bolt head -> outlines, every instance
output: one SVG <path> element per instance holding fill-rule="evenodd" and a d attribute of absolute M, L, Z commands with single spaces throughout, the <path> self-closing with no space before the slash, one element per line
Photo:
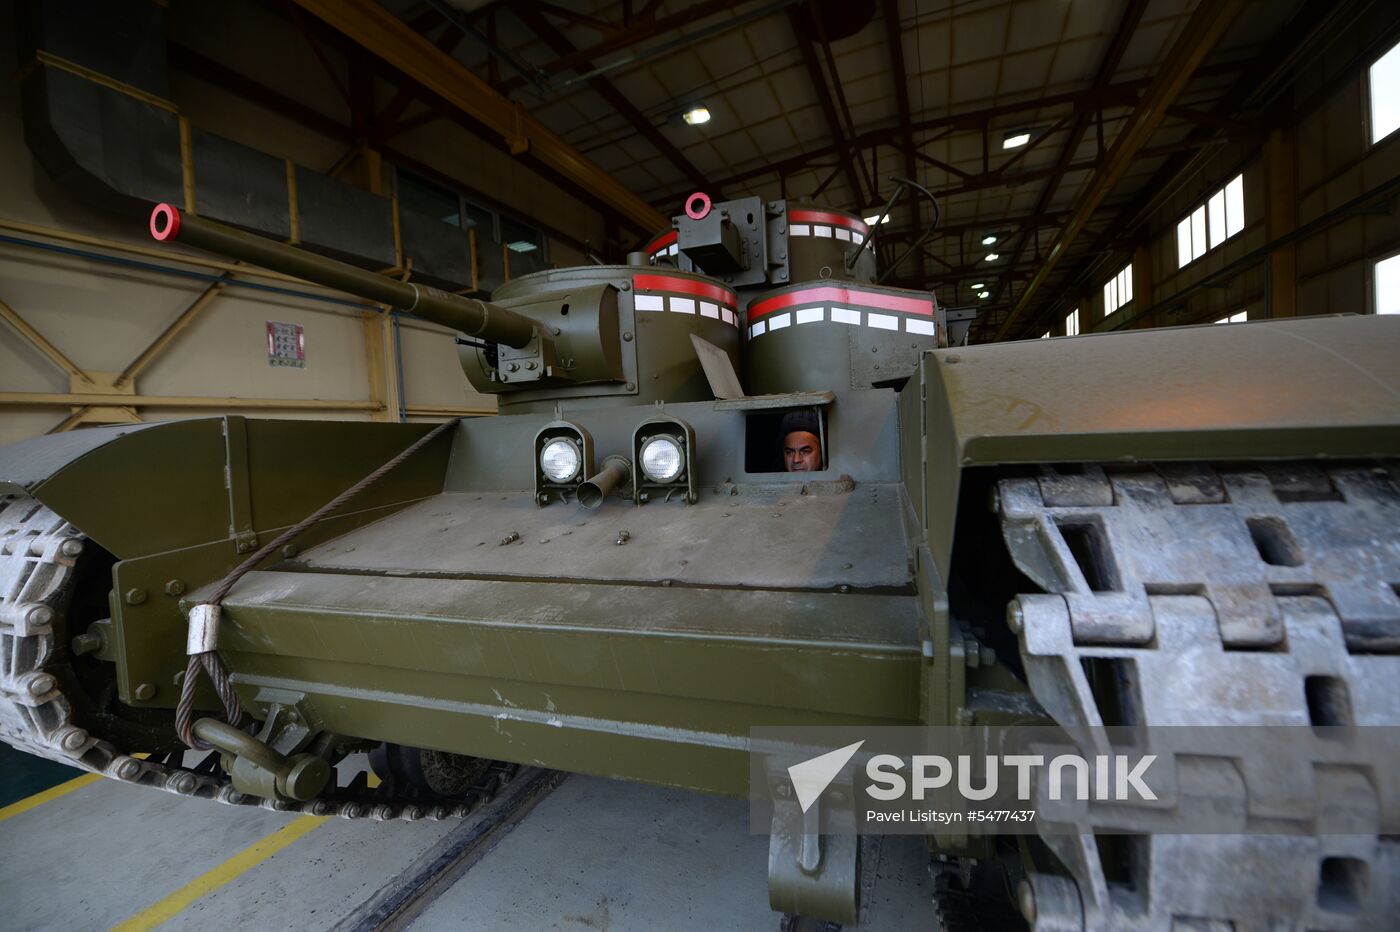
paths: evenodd
<path fill-rule="evenodd" d="M 1007 613 L 1007 623 L 1012 632 L 1019 635 L 1023 630 L 1025 621 L 1024 616 L 1024 608 L 1018 599 L 1008 602 Z"/>
<path fill-rule="evenodd" d="M 195 775 L 185 772 L 170 775 L 166 783 L 167 788 L 176 793 L 186 795 L 192 794 L 198 784 Z"/>
<path fill-rule="evenodd" d="M 138 777 L 141 768 L 140 764 L 137 760 L 130 758 L 124 758 L 119 761 L 114 769 L 115 776 L 119 779 L 127 781 L 134 780 Z"/>
<path fill-rule="evenodd" d="M 164 590 L 167 595 L 174 597 L 181 595 L 186 591 L 186 585 L 181 579 L 171 579 L 164 585 Z"/>
<path fill-rule="evenodd" d="M 281 549 L 281 554 L 283 558 L 290 559 L 298 555 L 300 549 L 294 544 L 286 544 Z"/>
<path fill-rule="evenodd" d="M 28 610 L 25 616 L 26 624 L 32 628 L 44 627 L 52 623 L 55 613 L 51 606 L 44 604 L 37 604 Z"/>
<path fill-rule="evenodd" d="M 156 687 L 150 683 L 141 683 L 135 689 L 133 694 L 136 699 L 140 701 L 147 701 L 153 699 L 156 694 Z"/>
<path fill-rule="evenodd" d="M 1034 891 L 1029 881 L 1023 878 L 1018 886 L 1017 897 L 1018 906 L 1025 920 L 1034 926 L 1036 919 L 1036 905 Z"/>
<path fill-rule="evenodd" d="M 60 546 L 60 552 L 64 555 L 70 557 L 75 557 L 79 555 L 84 548 L 84 544 L 81 539 L 71 538 L 64 541 Z"/>
<path fill-rule="evenodd" d="M 125 600 L 128 605 L 139 605 L 145 602 L 147 598 L 147 591 L 138 587 L 127 591 L 125 595 Z"/>
<path fill-rule="evenodd" d="M 64 750 L 71 751 L 78 751 L 87 741 L 89 737 L 88 733 L 84 730 L 80 728 L 71 728 L 65 732 L 60 741 L 60 745 Z"/>
<path fill-rule="evenodd" d="M 28 685 L 28 690 L 31 695 L 37 697 L 46 694 L 54 689 L 56 685 L 56 679 L 52 674 L 46 673 L 39 673 L 30 678 Z"/>

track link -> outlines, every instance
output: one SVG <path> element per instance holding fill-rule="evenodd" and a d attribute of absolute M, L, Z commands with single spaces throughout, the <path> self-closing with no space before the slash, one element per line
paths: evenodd
<path fill-rule="evenodd" d="M 321 816 L 411 821 L 465 816 L 480 808 L 517 774 L 517 765 L 494 761 L 485 774 L 460 799 L 447 802 L 395 795 L 385 787 L 374 790 L 359 776 L 308 802 L 272 801 L 237 792 L 217 764 L 217 753 L 193 767 L 184 766 L 181 753 L 143 759 L 86 729 L 74 714 L 75 703 L 62 691 L 63 678 L 52 671 L 65 646 L 58 639 L 65 635 L 65 613 L 72 598 L 77 563 L 87 545 L 84 535 L 31 496 L 0 496 L 0 740 L 28 753 L 124 782 L 229 804 Z"/>

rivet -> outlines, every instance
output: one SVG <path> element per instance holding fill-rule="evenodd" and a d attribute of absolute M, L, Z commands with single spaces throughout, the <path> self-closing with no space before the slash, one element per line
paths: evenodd
<path fill-rule="evenodd" d="M 622 339 L 626 342 L 631 342 L 633 339 L 633 335 L 631 331 L 624 331 L 622 335 Z"/>

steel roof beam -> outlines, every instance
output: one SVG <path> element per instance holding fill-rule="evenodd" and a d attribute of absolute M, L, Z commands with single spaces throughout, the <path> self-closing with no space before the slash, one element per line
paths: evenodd
<path fill-rule="evenodd" d="M 1328 17 L 1337 14 L 1339 7 L 1333 0 L 1311 0 L 1293 18 L 1274 40 L 1248 63 L 1236 81 L 1209 111 L 1212 115 L 1224 117 L 1238 112 L 1265 75 L 1272 75 L 1312 40 Z M 1088 252 L 1086 261 L 1074 269 L 1067 278 L 1073 291 L 1085 286 L 1097 258 L 1110 249 L 1112 238 L 1121 231 L 1132 229 L 1139 225 L 1164 192 L 1170 190 L 1172 181 L 1187 168 L 1195 151 L 1207 146 L 1227 141 L 1218 137 L 1213 126 L 1198 126 L 1174 151 L 1184 153 L 1166 162 L 1141 186 L 1137 195 L 1121 208 Z M 1045 316 L 1042 312 L 1037 315 L 1038 320 Z"/>
<path fill-rule="evenodd" d="M 588 67 L 587 63 L 603 56 L 686 26 L 691 26 L 700 20 L 738 5 L 747 0 L 706 0 L 659 19 L 654 18 L 655 3 L 630 17 L 633 24 L 607 39 L 540 66 L 541 71 L 549 75 Z M 507 93 L 527 84 L 523 79 L 513 78 L 502 84 L 502 90 Z"/>
<path fill-rule="evenodd" d="M 596 76 L 587 79 L 587 85 L 598 94 L 638 132 L 642 135 L 673 165 L 696 186 L 704 190 L 709 184 L 703 172 L 698 168 L 607 78 Z M 537 35 L 557 55 L 570 55 L 578 50 L 569 39 L 532 6 L 520 3 L 511 9 L 512 13 Z M 581 61 L 573 68 L 580 73 L 592 67 L 589 61 Z M 720 188 L 712 188 L 706 192 L 718 199 L 722 197 Z"/>
<path fill-rule="evenodd" d="M 904 177 L 918 181 L 912 117 L 900 21 L 898 0 L 882 0 L 882 14 L 884 19 L 886 44 L 889 54 L 891 75 L 895 88 L 897 118 L 899 122 L 898 130 L 902 138 L 901 152 Z M 922 228 L 922 205 L 918 196 L 911 194 L 909 201 L 913 230 Z M 925 255 L 921 250 L 915 257 L 914 276 L 921 280 L 925 272 Z M 950 166 L 943 167 L 965 178 L 966 174 Z M 940 164 L 926 156 L 926 160 Z"/>
<path fill-rule="evenodd" d="M 1199 5 L 1171 50 L 1109 152 L 1105 164 L 1086 185 L 1072 211 L 1066 226 L 1049 249 L 1035 276 L 1024 290 L 1006 319 L 996 330 L 994 340 L 1005 338 L 1108 193 L 1121 178 L 1135 155 L 1145 144 L 1200 63 L 1241 9 L 1244 0 L 1216 0 Z"/>
<path fill-rule="evenodd" d="M 1147 0 L 1132 0 L 1122 17 L 1093 79 L 1090 89 L 1099 92 L 1108 86 L 1146 9 Z M 1056 172 L 1050 175 L 1032 212 L 1038 214 L 1046 211 L 1078 148 L 1089 125 L 1090 111 L 1081 109 L 1075 114 L 1074 122 L 1062 146 L 1055 164 Z M 1024 229 L 1014 245 L 1008 270 L 1019 262 L 1029 239 L 1030 230 Z M 999 277 L 993 293 L 999 300 L 1004 289 L 1009 301 L 1011 284 L 1010 277 Z"/>
<path fill-rule="evenodd" d="M 1094 110 L 1101 106 L 1131 106 L 1136 102 L 1140 92 L 1151 80 L 1146 78 L 1116 83 L 1097 92 L 1092 88 L 1029 99 L 1018 102 L 971 110 L 911 123 L 914 133 L 932 129 L 956 129 L 979 130 L 988 121 L 997 117 L 1068 104 L 1074 108 L 1074 112 Z M 809 162 L 837 153 L 839 147 L 833 143 L 729 175 L 717 182 L 726 188 L 771 174 L 788 175 L 806 168 Z M 902 130 L 896 126 L 864 131 L 849 142 L 852 146 L 866 147 L 879 144 L 897 145 Z M 1234 73 L 1241 66 L 1233 64 L 1215 64 L 1198 68 L 1196 74 L 1200 76 Z M 673 192 L 658 200 L 669 202 L 684 196 L 684 192 Z M 916 144 L 916 150 L 944 136 L 940 134 Z"/>
<path fill-rule="evenodd" d="M 837 153 L 844 170 L 854 203 L 850 206 L 858 209 L 866 205 L 869 199 L 856 169 L 855 158 L 851 145 L 837 115 L 836 108 L 813 43 L 804 33 L 800 19 L 801 13 L 796 9 L 789 9 L 788 18 L 812 87 L 816 95 Z"/>

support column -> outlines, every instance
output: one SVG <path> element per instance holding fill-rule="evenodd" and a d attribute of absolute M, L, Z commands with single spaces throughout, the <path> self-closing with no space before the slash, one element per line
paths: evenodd
<path fill-rule="evenodd" d="M 1292 128 L 1272 130 L 1265 144 L 1266 198 L 1265 208 L 1267 240 L 1271 241 L 1294 231 L 1297 225 L 1296 147 Z M 1295 243 L 1273 249 L 1268 258 L 1268 316 L 1272 318 L 1296 316 L 1297 312 L 1297 248 Z"/>
<path fill-rule="evenodd" d="M 1140 310 L 1152 307 L 1155 302 L 1155 273 L 1152 250 L 1149 244 L 1143 243 L 1135 248 L 1131 261 L 1133 292 L 1132 307 Z M 1159 326 L 1156 314 L 1146 314 L 1136 322 L 1135 329 L 1141 329 Z"/>

